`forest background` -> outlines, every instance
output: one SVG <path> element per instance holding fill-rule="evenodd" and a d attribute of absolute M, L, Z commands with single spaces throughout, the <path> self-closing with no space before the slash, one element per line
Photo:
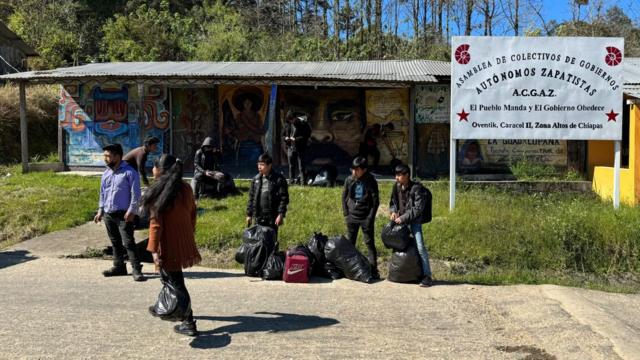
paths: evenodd
<path fill-rule="evenodd" d="M 297 61 L 365 60 L 388 59 L 427 59 L 448 61 L 450 57 L 449 39 L 454 35 L 579 36 L 617 36 L 625 38 L 625 56 L 640 56 L 640 7 L 635 0 L 610 1 L 600 0 L 147 0 L 0 0 L 0 20 L 40 53 L 42 57 L 31 62 L 31 68 L 43 69 L 111 61 Z"/>

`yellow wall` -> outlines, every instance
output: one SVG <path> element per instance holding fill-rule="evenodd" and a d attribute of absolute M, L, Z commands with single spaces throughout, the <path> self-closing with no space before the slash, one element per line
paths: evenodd
<path fill-rule="evenodd" d="M 640 201 L 640 157 L 638 153 L 640 146 L 637 142 L 640 138 L 640 126 L 636 126 L 639 119 L 640 121 L 640 110 L 637 105 L 630 105 L 629 138 L 629 169 L 621 169 L 620 178 L 620 202 L 633 206 L 637 205 Z M 613 195 L 613 167 L 614 155 L 613 150 L 614 146 L 612 141 L 588 141 L 588 157 L 589 171 L 592 176 L 592 188 L 602 199 L 612 199 Z"/>

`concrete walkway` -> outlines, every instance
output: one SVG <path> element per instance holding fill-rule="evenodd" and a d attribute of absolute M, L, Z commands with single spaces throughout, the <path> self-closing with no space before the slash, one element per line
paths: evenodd
<path fill-rule="evenodd" d="M 0 358 L 65 358 L 242 359 L 246 358 L 387 359 L 640 359 L 640 296 L 614 294 L 555 286 L 481 286 L 465 284 L 444 284 L 427 289 L 384 281 L 369 285 L 346 280 L 331 281 L 316 279 L 310 284 L 288 284 L 245 277 L 240 272 L 196 267 L 185 273 L 201 337 L 191 338 L 175 334 L 170 323 L 151 317 L 147 312 L 160 288 L 160 281 L 151 273 L 148 264 L 143 270 L 153 278 L 143 283 L 134 283 L 130 276 L 104 279 L 100 272 L 111 265 L 107 260 L 62 258 L 58 256 L 82 252 L 86 246 L 99 247 L 108 244 L 101 225 L 87 224 L 77 228 L 32 239 L 0 253 L 0 320 Z"/>

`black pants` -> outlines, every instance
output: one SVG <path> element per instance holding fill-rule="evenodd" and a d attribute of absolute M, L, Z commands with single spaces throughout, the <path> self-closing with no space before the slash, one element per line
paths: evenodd
<path fill-rule="evenodd" d="M 189 304 L 191 304 L 191 300 L 190 295 L 185 285 L 183 270 L 170 271 L 163 269 L 160 272 L 162 280 L 169 283 L 174 286 L 177 291 L 181 292 L 185 295 L 188 300 Z M 193 321 L 193 313 L 194 312 L 190 311 L 186 318 L 182 320 L 189 322 Z"/>
<path fill-rule="evenodd" d="M 297 177 L 299 177 L 302 185 L 304 185 L 306 180 L 305 177 L 305 160 L 304 162 L 305 155 L 305 151 L 301 151 L 290 147 L 287 150 L 288 161 L 289 171 L 289 179 L 292 184 L 295 181 Z"/>
<path fill-rule="evenodd" d="M 375 247 L 374 236 L 374 221 L 359 220 L 348 217 L 346 221 L 347 229 L 347 237 L 354 246 L 355 246 L 359 229 L 362 228 L 363 238 L 365 244 L 367 248 L 367 257 L 372 267 L 372 271 L 377 272 L 377 251 Z"/>
<path fill-rule="evenodd" d="M 112 244 L 113 250 L 113 260 L 114 266 L 120 267 L 124 266 L 124 257 L 125 251 L 128 255 L 131 266 L 139 268 L 140 264 L 134 237 L 134 222 L 126 222 L 124 218 L 126 211 L 123 210 L 110 213 L 105 213 L 104 220 L 107 230 L 108 235 Z"/>
<path fill-rule="evenodd" d="M 210 177 L 202 175 L 202 176 L 194 178 L 192 182 L 192 189 L 194 193 L 195 198 L 198 199 L 204 195 L 216 195 L 219 193 L 219 189 L 220 185 L 218 181 Z"/>

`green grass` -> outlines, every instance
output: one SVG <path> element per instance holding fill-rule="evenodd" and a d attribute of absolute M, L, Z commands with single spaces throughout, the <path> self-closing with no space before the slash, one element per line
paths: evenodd
<path fill-rule="evenodd" d="M 0 167 L 0 248 L 9 246 L 23 240 L 46 233 L 82 224 L 92 219 L 97 206 L 99 187 L 99 179 L 73 176 L 62 176 L 49 172 L 22 174 L 18 166 Z"/>
<path fill-rule="evenodd" d="M 424 225 L 425 240 L 431 256 L 435 277 L 444 281 L 486 284 L 530 284 L 549 283 L 625 292 L 640 292 L 640 209 L 623 206 L 615 212 L 609 202 L 603 202 L 592 194 L 559 193 L 543 194 L 530 194 L 507 192 L 492 188 L 476 189 L 469 187 L 458 191 L 455 212 L 448 211 L 448 182 L 425 182 L 434 195 L 433 222 Z M 17 167 L 0 169 L 0 247 L 44 233 L 77 225 L 90 220 L 97 205 L 99 179 L 55 175 L 51 173 L 33 173 L 22 175 Z M 279 233 L 281 248 L 307 242 L 315 230 L 331 235 L 345 234 L 345 228 L 340 202 L 341 188 L 324 188 L 292 187 L 290 191 L 291 200 L 288 215 Z M 234 250 L 240 245 L 245 216 L 247 181 L 238 181 L 242 195 L 220 200 L 202 199 L 195 240 L 206 257 L 206 265 L 226 267 L 234 265 L 231 259 Z M 384 273 L 384 262 L 390 255 L 390 251 L 384 248 L 378 236 L 387 220 L 387 206 L 391 188 L 391 182 L 380 182 L 381 208 L 376 224 L 376 242 L 382 262 L 381 269 Z M 361 251 L 365 248 L 359 239 L 358 244 Z"/>

